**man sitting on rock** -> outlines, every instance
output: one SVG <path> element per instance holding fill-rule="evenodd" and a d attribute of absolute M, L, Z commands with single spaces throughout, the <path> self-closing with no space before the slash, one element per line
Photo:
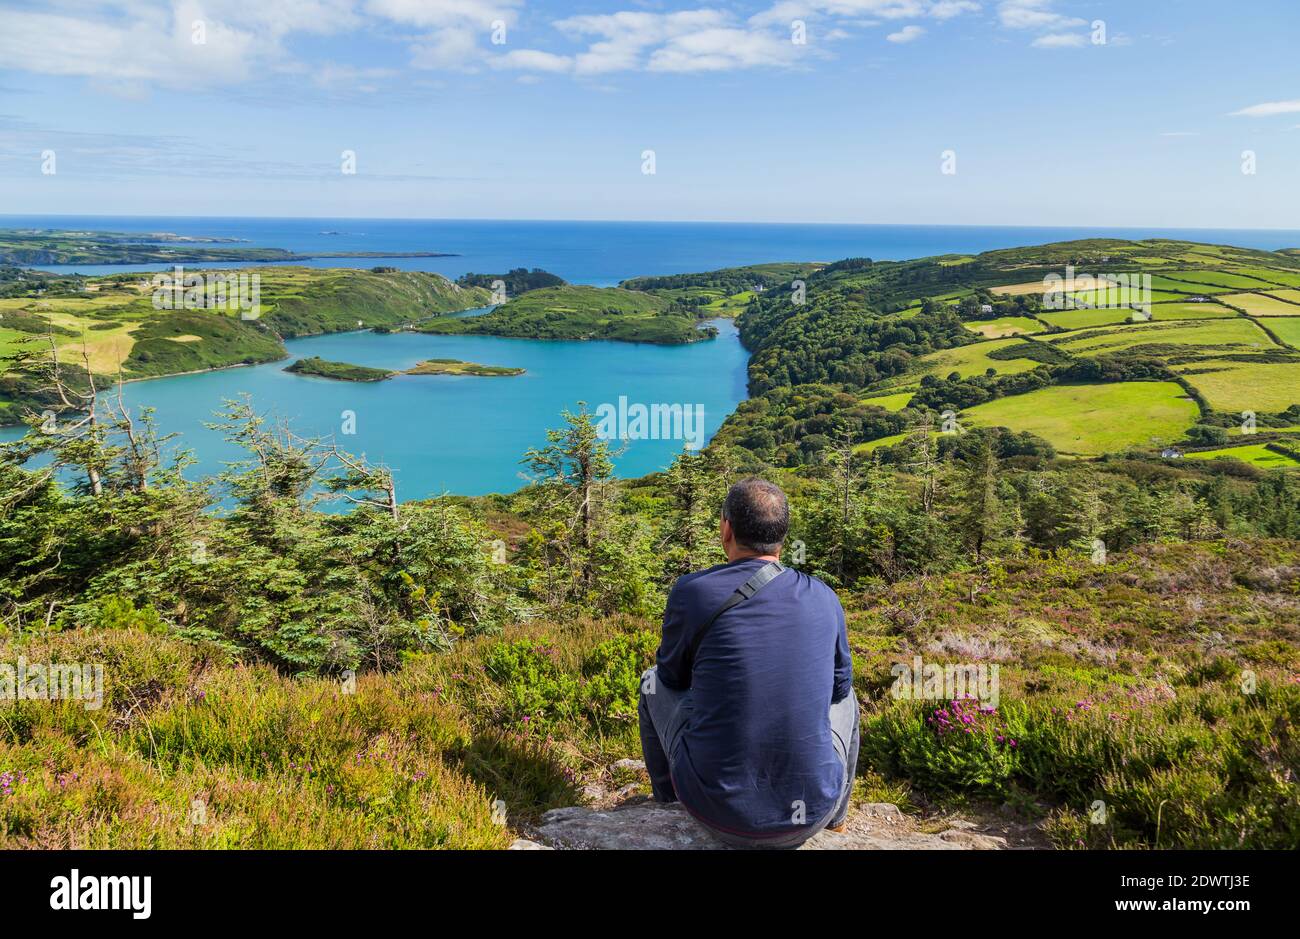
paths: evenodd
<path fill-rule="evenodd" d="M 790 520 L 787 501 L 779 486 L 749 478 L 730 487 L 722 512 L 720 530 L 727 563 L 679 577 L 669 596 L 656 665 L 643 674 L 639 710 L 642 747 L 656 802 L 680 801 L 693 816 L 724 842 L 739 847 L 795 848 L 824 828 L 842 830 L 852 789 L 859 744 L 858 714 L 844 614 L 836 594 L 820 580 L 780 564 L 779 558 Z"/>

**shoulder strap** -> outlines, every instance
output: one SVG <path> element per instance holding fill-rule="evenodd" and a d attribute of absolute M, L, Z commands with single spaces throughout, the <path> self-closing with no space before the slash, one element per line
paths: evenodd
<path fill-rule="evenodd" d="M 732 593 L 727 599 L 698 630 L 689 647 L 689 666 L 692 676 L 697 651 L 703 639 L 716 620 L 724 613 L 751 597 L 787 569 L 777 560 L 765 565 Z"/>

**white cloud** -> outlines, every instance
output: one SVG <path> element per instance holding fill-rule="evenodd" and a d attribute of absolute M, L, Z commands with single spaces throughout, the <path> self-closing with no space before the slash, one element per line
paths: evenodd
<path fill-rule="evenodd" d="M 572 39 L 595 38 L 586 51 L 574 56 L 575 71 L 581 74 L 598 74 L 636 69 L 643 66 L 646 51 L 695 32 L 720 28 L 729 22 L 728 15 L 719 10 L 700 9 L 665 14 L 625 11 L 612 14 L 574 16 L 555 22 L 555 27 Z"/>
<path fill-rule="evenodd" d="M 567 72 L 573 69 L 573 58 L 538 50 L 525 49 L 513 51 L 501 57 L 493 63 L 499 67 L 529 71 L 554 72 Z"/>
<path fill-rule="evenodd" d="M 458 26 L 475 26 L 487 35 L 494 20 L 513 22 L 518 7 L 522 6 L 522 0 L 368 0 L 366 7 L 369 12 L 389 20 L 421 27 Z"/>
<path fill-rule="evenodd" d="M 279 41 L 284 34 L 265 22 L 262 29 L 239 28 L 207 15 L 197 3 L 184 2 L 173 5 L 158 3 L 136 6 L 127 17 L 124 9 L 110 4 L 95 4 L 78 7 L 80 15 L 19 10 L 5 11 L 0 32 L 0 67 L 49 75 L 83 77 L 120 89 L 159 84 L 182 89 L 246 81 L 257 62 L 274 61 L 285 57 Z M 204 43 L 194 43 L 193 21 L 203 21 Z"/>
<path fill-rule="evenodd" d="M 817 15 L 855 20 L 858 25 L 875 25 L 863 22 L 863 17 L 877 17 L 884 20 L 931 18 L 945 20 L 980 9 L 980 4 L 974 0 L 781 0 L 773 6 L 751 17 L 750 22 L 755 25 L 787 24 L 793 19 L 799 19 Z"/>
<path fill-rule="evenodd" d="M 932 4 L 928 12 L 931 17 L 942 20 L 947 20 L 966 13 L 979 12 L 980 4 L 971 0 L 940 0 Z"/>
<path fill-rule="evenodd" d="M 1047 49 L 1078 48 L 1087 44 L 1088 38 L 1086 34 L 1071 31 L 1088 25 L 1084 19 L 1059 12 L 1055 9 L 1055 0 L 1001 0 L 997 11 L 1000 24 L 1008 29 L 1037 31 L 1041 33 L 1031 41 L 1030 46 Z"/>
<path fill-rule="evenodd" d="M 1039 36 L 1031 42 L 1031 46 L 1039 48 L 1076 48 L 1086 45 L 1086 39 L 1082 34 L 1074 33 L 1050 33 Z"/>
<path fill-rule="evenodd" d="M 1230 116 L 1267 117 L 1283 114 L 1300 112 L 1300 100 L 1267 102 L 1254 105 L 1232 112 Z"/>
<path fill-rule="evenodd" d="M 651 71 L 682 72 L 715 71 L 790 64 L 794 61 L 797 49 L 787 38 L 778 38 L 766 33 L 737 28 L 716 28 L 674 37 L 650 56 L 648 66 Z"/>
<path fill-rule="evenodd" d="M 428 31 L 413 38 L 410 44 L 412 65 L 418 68 L 473 70 L 487 57 L 488 41 L 496 21 L 511 26 L 516 22 L 518 10 L 524 0 L 366 0 L 366 11 L 376 16 L 403 25 Z"/>
<path fill-rule="evenodd" d="M 623 71 L 693 72 L 730 70 L 766 66 L 785 67 L 797 61 L 801 48 L 793 44 L 786 30 L 766 30 L 750 24 L 738 25 L 726 11 L 707 9 L 667 13 L 635 11 L 571 16 L 552 24 L 569 39 L 588 42 L 587 48 L 572 55 L 559 55 L 534 49 L 514 50 L 493 63 L 502 68 L 548 72 L 570 72 L 584 77 Z"/>
<path fill-rule="evenodd" d="M 998 9 L 999 20 L 1004 27 L 1019 29 L 1049 29 L 1054 30 L 1085 25 L 1085 20 L 1056 12 L 1052 8 L 1055 0 L 1001 0 Z"/>
<path fill-rule="evenodd" d="M 481 56 L 478 31 L 464 24 L 446 26 L 415 39 L 410 43 L 411 63 L 415 68 L 432 69 L 462 69 L 471 68 Z"/>
<path fill-rule="evenodd" d="M 890 42 L 902 44 L 911 42 L 920 38 L 925 32 L 924 28 L 916 25 L 909 25 L 896 32 L 887 35 L 886 40 Z"/>
<path fill-rule="evenodd" d="M 475 64 L 485 57 L 493 21 L 513 23 L 524 0 L 61 0 L 43 9 L 3 10 L 0 31 L 0 67 L 48 75 L 82 77 L 115 92 L 136 92 L 156 86 L 183 90 L 234 85 L 277 74 L 306 74 L 322 66 L 296 61 L 286 41 L 296 35 L 333 35 L 387 23 L 404 27 L 416 67 L 461 68 Z M 363 82 L 389 77 L 357 64 Z M 331 83 L 311 74 L 308 79 L 321 87 Z"/>

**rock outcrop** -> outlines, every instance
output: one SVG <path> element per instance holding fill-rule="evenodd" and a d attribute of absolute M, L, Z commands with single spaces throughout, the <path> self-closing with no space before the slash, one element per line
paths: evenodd
<path fill-rule="evenodd" d="M 665 805 L 644 801 L 607 809 L 573 806 L 546 811 L 531 833 L 532 838 L 516 840 L 511 849 L 569 849 L 728 850 L 678 804 Z M 1009 845 L 1004 837 L 972 831 L 970 823 L 958 823 L 936 833 L 925 833 L 893 804 L 875 803 L 862 806 L 851 815 L 844 833 L 822 831 L 803 846 L 802 850 L 874 850 L 907 849 L 946 850 L 1005 849 Z"/>

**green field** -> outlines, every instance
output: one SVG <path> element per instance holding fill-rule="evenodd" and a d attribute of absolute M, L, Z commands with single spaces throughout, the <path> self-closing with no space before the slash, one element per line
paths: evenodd
<path fill-rule="evenodd" d="M 1107 309 L 1078 309 L 1042 312 L 1039 318 L 1055 326 L 1070 330 L 1133 322 L 1133 310 L 1126 308 L 1109 308 Z"/>
<path fill-rule="evenodd" d="M 1253 321 L 1243 318 L 1164 323 L 1157 322 L 1117 325 L 1103 331 L 1087 330 L 1051 337 L 1048 341 L 1073 354 L 1115 353 L 1145 345 L 1174 345 L 1226 347 L 1235 352 L 1277 348 L 1275 343 Z"/>
<path fill-rule="evenodd" d="M 1296 287 L 1300 288 L 1300 270 L 1293 270 L 1285 271 L 1269 268 L 1244 267 L 1233 269 L 1240 273 L 1256 277 L 1263 281 Z"/>
<path fill-rule="evenodd" d="M 958 348 L 927 354 L 919 360 L 923 372 L 944 377 L 956 371 L 962 378 L 985 374 L 990 367 L 1000 374 L 1014 374 L 1035 368 L 1039 363 L 1029 359 L 998 360 L 987 357 L 989 352 L 1019 344 L 1021 340 L 1011 338 L 976 343 Z"/>
<path fill-rule="evenodd" d="M 1300 463 L 1283 454 L 1272 451 L 1262 444 L 1249 444 L 1207 451 L 1188 452 L 1184 454 L 1184 458 L 1206 460 L 1224 458 L 1237 459 L 1264 468 L 1296 468 Z"/>
<path fill-rule="evenodd" d="M 1285 343 L 1300 350 L 1300 317 L 1272 317 L 1267 320 L 1267 328 L 1276 335 Z"/>
<path fill-rule="evenodd" d="M 1262 433 L 1276 433 L 1290 435 L 1300 433 L 1300 425 L 1289 425 L 1291 426 L 1273 427 L 1262 427 L 1258 428 L 1257 432 Z M 1241 425 L 1235 425 L 1227 429 L 1229 436 L 1245 436 Z"/>
<path fill-rule="evenodd" d="M 1224 271 L 1215 271 L 1198 270 L 1194 271 L 1170 271 L 1165 273 L 1171 278 L 1185 280 L 1193 285 L 1192 289 L 1196 289 L 1196 285 L 1210 285 L 1227 288 L 1250 289 L 1256 289 L 1268 286 L 1266 282 L 1240 274 Z"/>
<path fill-rule="evenodd" d="M 971 321 L 964 324 L 967 328 L 989 339 L 995 339 L 1019 335 L 1031 334 L 1043 332 L 1045 328 L 1042 324 L 1033 318 L 1020 316 L 1006 316 L 994 320 L 978 321 Z"/>
<path fill-rule="evenodd" d="M 737 294 L 721 296 L 712 300 L 703 306 L 702 310 L 714 315 L 733 317 L 739 314 L 755 296 L 754 291 L 743 291 Z"/>
<path fill-rule="evenodd" d="M 998 399 L 966 410 L 962 414 L 962 422 L 975 426 L 1003 426 L 1016 431 L 1029 431 L 1047 440 L 1063 454 L 1092 456 L 1136 446 L 1151 447 L 1153 440 L 1176 440 L 1194 423 L 1199 413 L 1197 406 L 1175 382 L 1121 382 L 1112 384 L 1070 385 L 1053 386 L 1026 394 Z"/>
<path fill-rule="evenodd" d="M 1183 320 L 1192 320 L 1239 317 L 1241 314 L 1237 311 L 1217 303 L 1207 302 L 1166 302 L 1153 304 L 1151 310 L 1153 321 Z"/>
<path fill-rule="evenodd" d="M 1300 316 L 1300 304 L 1292 303 L 1269 295 L 1250 293 L 1223 294 L 1219 299 L 1224 302 L 1244 310 L 1252 316 L 1273 317 Z"/>
<path fill-rule="evenodd" d="M 910 431 L 880 438 L 853 446 L 853 453 L 870 453 L 878 449 L 893 446 L 903 442 L 909 436 Z M 938 431 L 932 431 L 930 435 L 932 440 L 941 435 Z"/>
<path fill-rule="evenodd" d="M 1242 362 L 1210 359 L 1174 369 L 1184 375 L 1215 409 L 1232 412 L 1251 410 L 1258 412 L 1278 412 L 1300 402 L 1300 362 Z M 1202 369 L 1214 369 L 1205 373 L 1188 374 Z"/>
<path fill-rule="evenodd" d="M 1201 281 L 1182 280 L 1158 275 L 1153 275 L 1151 285 L 1154 290 L 1168 291 L 1183 294 L 1208 295 L 1224 292 L 1230 288 Z"/>
<path fill-rule="evenodd" d="M 914 394 L 913 390 L 891 394 L 864 398 L 861 403 L 882 408 L 889 411 L 899 411 L 904 409 Z"/>

